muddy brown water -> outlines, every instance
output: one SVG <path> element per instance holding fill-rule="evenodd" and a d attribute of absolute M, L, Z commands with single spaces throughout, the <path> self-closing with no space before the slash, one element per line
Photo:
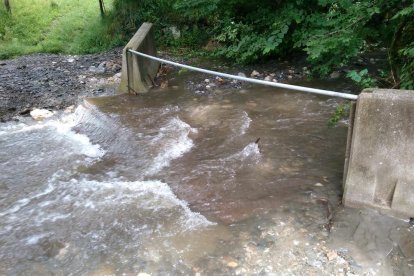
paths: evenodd
<path fill-rule="evenodd" d="M 245 90 L 222 91 L 210 96 L 196 96 L 182 89 L 178 81 L 176 89 L 157 90 L 142 96 L 122 96 L 91 98 L 80 105 L 73 114 L 58 114 L 49 120 L 38 123 L 28 118 L 0 125 L 0 275 L 43 275 L 47 274 L 70 275 L 135 275 L 139 273 L 158 275 L 293 275 L 313 273 L 319 275 L 383 274 L 412 275 L 414 262 L 413 230 L 406 221 L 390 218 L 369 210 L 346 209 L 340 206 L 347 125 L 342 123 L 332 129 L 327 126 L 327 121 L 340 101 L 324 97 L 255 86 Z M 335 84 L 320 82 L 320 86 L 331 88 Z"/>

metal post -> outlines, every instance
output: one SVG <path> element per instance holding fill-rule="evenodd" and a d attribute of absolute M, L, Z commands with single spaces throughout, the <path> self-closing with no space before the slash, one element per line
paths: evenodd
<path fill-rule="evenodd" d="M 127 49 L 126 52 L 126 64 L 127 80 L 127 85 L 128 93 L 132 92 L 129 90 L 131 90 L 130 85 L 129 68 L 129 58 L 131 54 L 129 50 L 131 49 Z"/>

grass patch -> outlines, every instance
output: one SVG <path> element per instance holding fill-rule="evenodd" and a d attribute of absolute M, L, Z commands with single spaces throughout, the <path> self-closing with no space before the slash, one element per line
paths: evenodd
<path fill-rule="evenodd" d="M 12 58 L 16 56 L 38 52 L 79 54 L 84 53 L 93 53 L 109 49 L 122 44 L 123 42 L 122 38 L 108 32 L 108 20 L 100 18 L 99 3 L 95 0 L 16 0 L 11 1 L 12 7 L 12 15 L 7 14 L 2 4 L 0 7 L 0 59 Z M 105 3 L 108 10 L 112 7 L 113 0 L 106 0 Z"/>

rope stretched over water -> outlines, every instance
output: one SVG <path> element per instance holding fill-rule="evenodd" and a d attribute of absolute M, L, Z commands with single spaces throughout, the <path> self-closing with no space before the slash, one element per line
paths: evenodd
<path fill-rule="evenodd" d="M 146 54 L 130 49 L 126 50 L 133 54 L 157 61 L 186 69 L 203 73 L 222 77 L 232 79 L 258 84 L 287 89 L 292 90 L 329 96 L 333 97 L 337 97 L 352 100 L 357 100 L 358 96 L 356 95 L 320 89 L 306 87 L 273 82 L 261 80 L 245 77 L 228 74 L 219 72 L 186 65 L 171 61 L 156 57 Z"/>

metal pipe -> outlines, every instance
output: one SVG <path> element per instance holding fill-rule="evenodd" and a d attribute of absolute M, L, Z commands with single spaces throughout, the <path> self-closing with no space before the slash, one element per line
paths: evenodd
<path fill-rule="evenodd" d="M 208 70 L 191 66 L 182 64 L 176 62 L 170 61 L 149 55 L 130 49 L 126 50 L 138 56 L 140 56 L 161 62 L 190 70 L 212 75 L 243 81 L 275 87 L 293 90 L 310 93 L 343 98 L 351 100 L 357 100 L 359 96 L 351 94 L 319 89 L 305 87 L 267 81 L 250 78 L 228 74 L 210 70 Z"/>
<path fill-rule="evenodd" d="M 127 79 L 127 85 L 128 93 L 132 92 L 131 91 L 130 85 L 129 70 L 129 55 L 131 54 L 129 50 L 131 49 L 127 49 L 126 54 L 126 69 L 127 77 L 126 75 Z"/>

